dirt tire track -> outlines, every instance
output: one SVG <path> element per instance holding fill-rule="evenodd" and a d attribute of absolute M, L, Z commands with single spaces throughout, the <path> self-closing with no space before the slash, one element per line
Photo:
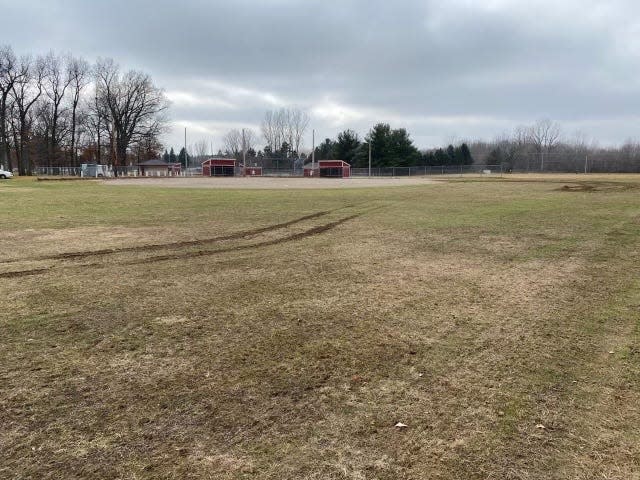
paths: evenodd
<path fill-rule="evenodd" d="M 203 250 L 178 254 L 156 256 L 127 262 L 116 263 L 113 265 L 139 265 L 178 259 L 208 256 L 269 246 L 299 240 L 326 232 L 342 224 L 368 213 L 384 208 L 384 206 L 378 206 L 359 213 L 355 214 L 284 237 L 246 245 L 242 245 L 214 250 Z M 262 233 L 283 228 L 282 225 L 290 226 L 305 220 L 321 217 L 332 211 L 320 212 L 280 224 L 251 231 Z M 0 278 L 14 278 L 41 274 L 55 269 L 55 267 L 43 268 L 0 273 Z M 238 239 L 257 234 L 255 233 L 239 232 L 228 236 L 232 239 Z M 98 263 L 88 265 L 71 265 L 58 267 L 61 269 L 78 268 L 85 268 L 99 265 Z M 123 251 L 147 251 L 143 248 L 129 247 L 129 249 L 108 253 L 119 253 Z M 186 243 L 188 244 L 183 246 L 191 246 L 192 242 L 178 242 L 171 245 Z"/>
<path fill-rule="evenodd" d="M 356 214 L 294 234 L 285 237 L 247 245 L 242 245 L 214 250 L 203 250 L 178 254 L 156 256 L 127 262 L 115 263 L 111 265 L 140 265 L 154 263 L 156 262 L 216 255 L 230 252 L 246 250 L 274 245 L 287 242 L 299 240 L 328 231 L 337 226 L 362 215 L 363 214 Z M 14 278 L 39 274 L 48 272 L 56 267 L 49 268 L 43 268 L 0 273 L 0 278 Z M 83 268 L 97 266 L 97 264 L 89 265 L 71 265 L 58 267 L 61 269 L 78 268 Z"/>
<path fill-rule="evenodd" d="M 4 272 L 0 273 L 0 278 L 13 278 L 26 276 L 35 275 L 48 272 L 51 268 L 39 268 L 37 269 L 26 270 L 18 271 Z"/>
<path fill-rule="evenodd" d="M 88 257 L 121 253 L 154 251 L 158 250 L 174 248 L 180 248 L 204 245 L 232 240 L 236 240 L 261 234 L 276 230 L 282 229 L 301 222 L 325 216 L 341 209 L 336 209 L 318 212 L 281 223 L 244 231 L 236 232 L 231 234 L 205 239 L 176 242 L 171 242 L 163 244 L 144 245 L 87 251 L 70 252 L 29 258 L 25 258 L 6 260 L 0 261 L 0 264 L 6 264 L 24 261 L 58 260 L 82 258 Z M 340 208 L 349 208 L 350 206 Z"/>
<path fill-rule="evenodd" d="M 214 250 L 203 250 L 192 252 L 186 252 L 182 254 L 177 254 L 156 256 L 123 263 L 120 265 L 136 265 L 153 263 L 161 261 L 209 256 L 225 253 L 252 249 L 280 244 L 299 240 L 328 231 L 340 225 L 363 215 L 363 213 L 359 213 L 322 225 L 314 227 L 308 230 L 280 238 L 265 241 L 246 245 L 242 245 L 226 248 Z"/>

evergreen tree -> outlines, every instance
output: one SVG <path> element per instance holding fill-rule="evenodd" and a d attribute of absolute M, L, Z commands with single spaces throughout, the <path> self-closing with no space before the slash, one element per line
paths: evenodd
<path fill-rule="evenodd" d="M 165 163 L 169 163 L 170 161 L 170 157 L 168 152 L 165 148 L 164 154 L 163 154 L 162 158 Z"/>
<path fill-rule="evenodd" d="M 356 155 L 356 165 L 361 166 L 368 165 L 368 144 L 371 144 L 372 167 L 379 167 L 411 166 L 420 163 L 421 155 L 413 143 L 406 129 L 400 129 L 392 130 L 389 124 L 380 123 L 374 126 L 365 138 L 367 143 L 362 145 Z"/>
<path fill-rule="evenodd" d="M 331 139 L 328 138 L 327 137 L 323 143 L 316 147 L 315 152 L 315 161 L 322 160 L 329 160 L 333 159 L 334 143 Z"/>
<path fill-rule="evenodd" d="M 445 165 L 449 164 L 449 156 L 445 152 L 443 149 L 439 148 L 434 153 L 434 158 L 435 162 L 434 165 L 439 165 L 437 166 Z"/>
<path fill-rule="evenodd" d="M 291 151 L 290 145 L 289 145 L 286 141 L 282 143 L 279 153 L 280 153 L 281 157 L 285 158 L 289 158 Z"/>
<path fill-rule="evenodd" d="M 498 146 L 489 152 L 487 159 L 487 165 L 502 165 L 505 159 L 502 149 Z"/>
<path fill-rule="evenodd" d="M 187 161 L 190 161 L 190 157 L 186 152 L 184 147 L 182 147 L 178 155 L 177 161 L 184 167 L 188 166 L 187 165 Z"/>
<path fill-rule="evenodd" d="M 405 128 L 392 130 L 389 146 L 388 158 L 387 163 L 391 166 L 412 166 L 418 164 L 420 159 L 420 154 L 414 144 Z"/>
<path fill-rule="evenodd" d="M 177 158 L 174 151 L 173 147 L 171 147 L 169 155 L 169 162 L 171 163 L 175 163 L 177 162 Z"/>
<path fill-rule="evenodd" d="M 333 158 L 343 160 L 355 167 L 355 158 L 361 143 L 356 132 L 352 130 L 346 130 L 338 134 L 337 141 L 333 143 L 333 150 L 332 154 Z"/>
<path fill-rule="evenodd" d="M 389 139 L 391 135 L 391 129 L 389 124 L 379 123 L 372 128 L 366 138 L 367 142 L 371 145 L 371 163 L 373 167 L 382 167 L 389 166 L 387 163 Z"/>
<path fill-rule="evenodd" d="M 474 163 L 474 161 L 469 148 L 467 144 L 463 143 L 459 148 L 459 154 L 461 158 L 461 163 L 464 165 L 470 165 Z"/>
<path fill-rule="evenodd" d="M 432 151 L 425 151 L 422 156 L 422 160 L 421 158 L 423 164 L 429 166 L 436 165 L 436 161 L 434 152 Z"/>
<path fill-rule="evenodd" d="M 455 165 L 456 163 L 456 153 L 455 149 L 453 145 L 449 145 L 446 150 L 447 160 L 447 164 L 450 165 Z"/>

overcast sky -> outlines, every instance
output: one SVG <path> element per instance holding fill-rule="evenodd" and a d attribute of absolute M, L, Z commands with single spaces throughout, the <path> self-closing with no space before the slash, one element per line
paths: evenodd
<path fill-rule="evenodd" d="M 253 127 L 257 132 L 265 110 L 295 105 L 309 111 L 317 138 L 334 137 L 340 131 L 350 127 L 362 135 L 377 121 L 408 129 L 418 147 L 432 147 L 457 139 L 483 138 L 490 139 L 517 126 L 548 117 L 561 123 L 568 138 L 577 132 L 608 145 L 640 136 L 640 2 L 620 0 L 446 0 L 353 0 L 185 0 L 177 1 L 147 0 L 0 0 L 0 44 L 11 44 L 17 53 L 71 52 L 89 59 L 112 57 L 123 67 L 148 71 L 171 100 L 172 131 L 165 139 L 169 145 L 181 145 L 185 125 L 188 129 L 188 144 L 200 139 L 212 141 L 216 150 L 221 147 L 220 137 L 230 128 Z M 310 148 L 311 134 L 304 144 Z"/>

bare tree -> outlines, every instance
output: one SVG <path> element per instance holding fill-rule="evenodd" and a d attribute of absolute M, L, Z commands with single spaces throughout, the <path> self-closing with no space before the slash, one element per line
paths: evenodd
<path fill-rule="evenodd" d="M 51 113 L 50 117 L 51 121 L 49 134 L 50 138 L 49 158 L 56 161 L 59 151 L 59 147 L 61 142 L 61 136 L 58 128 L 63 107 L 62 103 L 68 88 L 72 81 L 67 66 L 68 61 L 66 56 L 61 56 L 51 52 L 44 59 L 45 70 L 44 83 L 44 90 L 51 103 L 50 102 Z"/>
<path fill-rule="evenodd" d="M 288 128 L 288 111 L 285 109 L 266 111 L 261 127 L 262 133 L 268 146 L 273 153 L 279 152 L 281 150 L 282 146 L 290 137 L 290 132 Z"/>
<path fill-rule="evenodd" d="M 281 151 L 285 141 L 290 148 L 298 154 L 310 120 L 308 113 L 296 107 L 284 109 L 272 110 L 266 112 L 261 125 L 261 130 L 265 141 L 272 152 L 277 152 Z"/>
<path fill-rule="evenodd" d="M 190 148 L 194 155 L 196 159 L 200 162 L 206 159 L 209 147 L 208 143 L 205 139 L 201 139 L 193 144 Z"/>
<path fill-rule="evenodd" d="M 258 144 L 258 137 L 254 130 L 250 129 L 244 129 L 244 146 L 245 150 L 251 150 L 256 148 Z"/>
<path fill-rule="evenodd" d="M 112 147 L 114 154 L 113 163 L 116 168 L 120 162 L 125 163 L 128 149 L 134 143 L 150 136 L 156 137 L 164 131 L 167 120 L 165 114 L 168 107 L 168 102 L 163 91 L 154 85 L 149 75 L 133 70 L 121 74 L 117 65 L 111 60 L 99 60 L 96 66 L 97 92 L 98 102 L 108 115 L 107 127 L 111 134 Z M 117 176 L 117 167 L 114 172 Z"/>
<path fill-rule="evenodd" d="M 93 98 L 84 98 L 79 107 L 79 111 L 77 115 L 77 124 L 78 132 L 83 132 L 85 139 L 84 149 L 88 148 L 92 151 L 88 158 L 97 163 L 102 163 L 102 158 L 101 151 L 103 146 L 102 139 L 108 137 L 107 124 L 104 107 L 100 102 L 96 94 Z M 75 141 L 79 145 L 81 142 Z"/>
<path fill-rule="evenodd" d="M 46 65 L 44 59 L 40 57 L 33 61 L 31 57 L 25 56 L 19 61 L 17 78 L 12 87 L 11 93 L 16 116 L 15 121 L 14 135 L 20 175 L 31 175 L 33 165 L 29 153 L 29 142 L 33 120 L 31 116 L 31 110 L 43 93 L 43 82 L 46 75 Z"/>
<path fill-rule="evenodd" d="M 561 134 L 561 129 L 560 125 L 548 119 L 544 119 L 537 122 L 529 128 L 529 139 L 540 156 L 540 169 L 544 171 L 544 155 L 549 153 L 559 142 Z"/>
<path fill-rule="evenodd" d="M 8 134 L 8 107 L 9 95 L 16 81 L 20 80 L 21 76 L 24 72 L 18 66 L 18 62 L 14 53 L 10 46 L 0 46 L 0 165 L 10 169 L 9 141 Z"/>
<path fill-rule="evenodd" d="M 76 146 L 77 116 L 78 106 L 80 102 L 82 92 L 89 83 L 91 70 L 89 64 L 84 59 L 71 57 L 68 63 L 68 76 L 70 80 L 72 89 L 71 108 L 71 142 L 70 146 L 71 152 L 71 162 L 73 166 L 77 165 L 77 150 Z"/>
<path fill-rule="evenodd" d="M 261 125 L 261 132 L 265 142 L 272 152 L 277 149 L 277 120 L 275 117 L 277 116 L 277 112 L 271 110 L 266 112 Z"/>
<path fill-rule="evenodd" d="M 289 143 L 297 154 L 300 155 L 300 148 L 310 120 L 308 113 L 298 108 L 295 108 L 289 111 L 289 122 L 291 135 Z"/>
<path fill-rule="evenodd" d="M 237 129 L 232 129 L 225 134 L 222 140 L 227 154 L 237 158 L 242 151 L 242 133 Z"/>

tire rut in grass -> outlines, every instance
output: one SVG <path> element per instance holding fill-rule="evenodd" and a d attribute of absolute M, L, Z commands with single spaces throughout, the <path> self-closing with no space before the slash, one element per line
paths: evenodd
<path fill-rule="evenodd" d="M 0 278 L 14 278 L 40 274 L 48 272 L 51 268 L 37 268 L 39 269 L 24 270 L 20 271 L 2 272 L 0 274 Z"/>
<path fill-rule="evenodd" d="M 149 257 L 126 262 L 117 262 L 112 265 L 139 265 L 171 260 L 209 256 L 270 246 L 299 240 L 324 233 L 340 225 L 368 213 L 385 207 L 380 206 L 371 208 L 364 212 L 357 213 L 325 224 L 316 226 L 306 230 L 286 236 L 261 242 L 234 246 L 215 250 L 202 250 Z M 284 228 L 304 221 L 322 217 L 333 211 L 324 211 L 296 219 L 285 223 L 238 233 L 216 238 L 215 241 L 240 239 Z M 0 273 L 0 278 L 14 278 L 42 274 L 56 269 L 87 268 L 101 266 L 99 264 L 71 265 L 6 272 Z M 151 245 L 149 250 L 142 247 L 129 247 L 117 250 L 109 250 L 108 253 L 122 253 L 154 250 L 157 245 Z M 211 241 L 181 242 L 172 243 L 168 248 L 174 248 L 178 245 L 185 247 L 215 242 Z M 62 257 L 58 255 L 53 259 L 72 259 L 92 256 L 88 251 L 86 255 L 68 256 Z"/>
<path fill-rule="evenodd" d="M 0 261 L 0 264 L 16 263 L 21 261 L 46 260 L 58 260 L 75 259 L 114 254 L 120 253 L 141 252 L 153 251 L 165 249 L 199 246 L 231 240 L 237 240 L 285 228 L 305 221 L 323 217 L 340 209 L 335 209 L 318 212 L 281 223 L 220 236 L 204 239 L 156 244 L 86 251 L 66 252 L 58 254 L 28 258 L 12 259 Z"/>
<path fill-rule="evenodd" d="M 322 225 L 314 227 L 304 231 L 279 238 L 251 244 L 241 245 L 214 250 L 205 250 L 150 257 L 123 263 L 123 265 L 134 265 L 154 263 L 155 262 L 215 255 L 225 253 L 247 250 L 275 245 L 300 240 L 326 232 L 340 225 L 356 218 L 360 217 L 363 213 L 359 213 Z"/>

